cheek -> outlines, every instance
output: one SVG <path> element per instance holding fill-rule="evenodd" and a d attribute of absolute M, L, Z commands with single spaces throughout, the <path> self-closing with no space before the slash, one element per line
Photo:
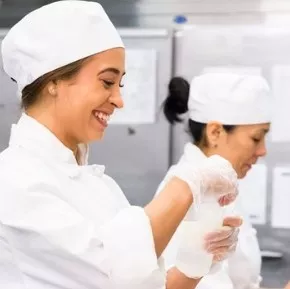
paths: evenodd
<path fill-rule="evenodd" d="M 239 147 L 237 147 L 236 152 L 236 159 L 238 167 L 237 172 L 239 177 L 242 178 L 244 177 L 251 168 L 251 166 L 256 160 L 254 159 L 255 151 L 255 146 L 251 140 L 249 142 L 245 142 L 241 143 Z"/>
<path fill-rule="evenodd" d="M 253 156 L 253 145 L 250 143 L 243 140 L 244 141 L 234 140 L 236 141 L 229 142 L 227 147 L 226 150 L 227 150 L 226 154 L 228 155 L 228 159 L 232 164 L 236 171 L 237 171 L 238 175 L 243 171 L 244 171 L 249 161 Z"/>
<path fill-rule="evenodd" d="M 104 87 L 101 82 L 98 82 L 88 90 L 84 98 L 88 108 L 89 108 L 92 110 L 96 109 L 101 107 L 108 102 L 109 99 L 111 94 L 111 90 L 109 89 L 104 88 Z"/>
<path fill-rule="evenodd" d="M 80 86 L 73 91 L 70 98 L 71 106 L 73 106 L 75 111 L 77 111 L 83 115 L 83 116 L 88 115 L 86 116 L 91 115 L 92 111 L 99 108 L 107 102 L 110 96 L 110 91 L 104 88 L 102 84 L 98 83 L 94 85 L 89 85 L 89 83 L 86 87 L 85 85 Z"/>

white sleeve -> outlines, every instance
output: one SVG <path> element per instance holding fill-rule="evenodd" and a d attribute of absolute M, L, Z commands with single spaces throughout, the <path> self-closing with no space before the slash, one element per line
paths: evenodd
<path fill-rule="evenodd" d="M 165 289 L 166 274 L 162 265 L 156 257 L 152 232 L 149 219 L 142 208 L 129 206 L 117 213 L 115 217 L 97 228 L 94 223 L 83 216 L 66 202 L 54 195 L 55 189 L 46 187 L 45 191 L 40 191 L 44 186 L 40 184 L 28 190 L 19 190 L 19 192 L 7 190 L 5 204 L 0 202 L 0 220 L 3 226 L 6 237 L 19 256 L 25 275 L 30 276 L 37 276 L 43 280 L 58 285 L 63 288 L 61 284 L 68 284 L 68 288 L 105 288 L 105 280 L 109 280 L 110 288 L 138 288 Z M 29 256 L 29 265 L 25 264 L 28 259 L 24 256 Z"/>
<path fill-rule="evenodd" d="M 105 225 L 102 229 L 101 239 L 102 239 L 108 264 L 111 264 L 109 273 L 112 280 L 117 280 L 118 284 L 134 282 L 136 285 L 143 280 L 149 280 L 152 275 L 153 274 L 163 270 L 163 274 L 160 275 L 160 284 L 165 284 L 165 272 L 164 268 L 160 268 L 156 255 L 154 242 L 149 218 L 147 216 L 142 208 L 138 207 L 130 207 L 121 211 L 118 216 Z"/>

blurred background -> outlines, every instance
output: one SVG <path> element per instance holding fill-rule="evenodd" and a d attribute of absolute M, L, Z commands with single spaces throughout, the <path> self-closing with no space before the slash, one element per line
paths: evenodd
<path fill-rule="evenodd" d="M 172 76 L 182 76 L 190 81 L 192 77 L 206 71 L 231 70 L 263 75 L 271 85 L 275 102 L 272 130 L 268 139 L 268 155 L 249 174 L 241 183 L 241 192 L 247 212 L 256 229 L 263 254 L 263 286 L 271 288 L 281 288 L 290 278 L 290 0 L 100 0 L 101 3 L 119 30 L 127 47 L 127 67 L 128 75 L 125 79 L 125 87 L 123 92 L 126 108 L 114 116 L 103 143 L 94 144 L 91 148 L 90 162 L 105 164 L 107 172 L 119 182 L 131 203 L 143 206 L 151 199 L 170 165 L 178 160 L 182 152 L 184 143 L 189 140 L 184 123 L 171 127 L 164 119 L 161 109 L 162 103 L 167 95 L 167 85 Z M 4 75 L 0 62 L 0 151 L 7 147 L 11 124 L 17 120 L 20 110 L 13 82 Z M 35 0 L 1 0 L 0 5 L 0 41 L 5 36 L 7 29 L 29 12 L 43 5 L 55 1 Z"/>

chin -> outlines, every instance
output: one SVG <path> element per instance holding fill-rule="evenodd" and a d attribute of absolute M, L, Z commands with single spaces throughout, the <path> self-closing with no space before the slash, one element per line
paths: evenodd
<path fill-rule="evenodd" d="M 98 132 L 95 134 L 94 141 L 99 141 L 103 139 L 105 134 L 104 132 Z"/>
<path fill-rule="evenodd" d="M 102 140 L 104 136 L 104 132 L 97 132 L 95 131 L 88 134 L 88 142 L 91 142 L 98 141 Z"/>
<path fill-rule="evenodd" d="M 238 173 L 238 179 L 244 179 L 242 178 L 246 177 L 247 173 L 248 175 L 249 169 L 246 169 L 242 170 L 242 171 Z"/>

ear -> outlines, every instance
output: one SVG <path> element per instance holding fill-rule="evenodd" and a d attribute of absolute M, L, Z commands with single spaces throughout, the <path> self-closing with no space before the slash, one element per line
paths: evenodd
<path fill-rule="evenodd" d="M 221 137 L 224 131 L 223 129 L 223 125 L 221 123 L 217 122 L 209 122 L 206 127 L 206 136 L 208 143 L 210 147 L 215 148 L 217 147 Z"/>
<path fill-rule="evenodd" d="M 50 81 L 47 85 L 47 89 L 48 93 L 52 96 L 56 96 L 57 94 L 57 85 L 55 81 Z"/>

